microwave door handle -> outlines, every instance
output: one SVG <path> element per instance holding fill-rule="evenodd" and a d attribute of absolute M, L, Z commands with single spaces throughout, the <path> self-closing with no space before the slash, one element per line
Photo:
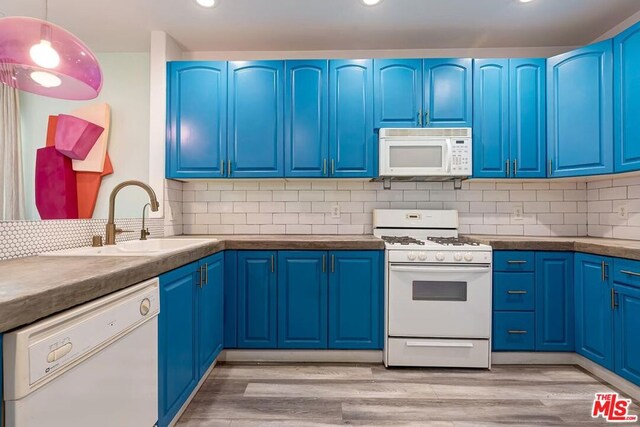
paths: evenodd
<path fill-rule="evenodd" d="M 447 174 L 450 174 L 451 172 L 452 157 L 451 142 L 450 140 L 447 140 L 447 142 L 445 145 L 445 151 L 447 170 Z"/>

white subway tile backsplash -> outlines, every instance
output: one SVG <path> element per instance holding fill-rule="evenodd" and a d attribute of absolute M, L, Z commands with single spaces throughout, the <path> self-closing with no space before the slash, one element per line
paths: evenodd
<path fill-rule="evenodd" d="M 320 225 L 311 225 L 312 229 L 311 233 L 314 234 L 338 234 L 338 225 L 327 224 L 324 224 Z"/>
<path fill-rule="evenodd" d="M 244 181 L 235 181 L 233 184 L 233 189 L 236 190 L 243 190 L 247 191 L 254 190 L 259 190 L 260 188 L 260 183 L 257 181 L 242 180 Z"/>
<path fill-rule="evenodd" d="M 454 201 L 456 200 L 456 196 L 455 192 L 451 191 L 439 190 L 432 190 L 434 191 L 430 191 L 430 201 Z"/>
<path fill-rule="evenodd" d="M 262 180 L 260 181 L 259 182 L 259 189 L 262 190 L 284 190 L 285 188 L 285 183 L 284 181 L 274 180 Z"/>
<path fill-rule="evenodd" d="M 524 213 L 543 213 L 550 212 L 550 203 L 548 202 L 524 202 L 523 205 Z"/>
<path fill-rule="evenodd" d="M 312 202 L 305 201 L 306 202 L 285 202 L 285 211 L 288 212 L 295 212 L 299 213 L 306 212 L 311 212 L 312 210 Z"/>
<path fill-rule="evenodd" d="M 509 191 L 501 190 L 497 190 L 495 191 L 483 191 L 483 200 L 486 202 L 501 202 L 510 200 L 510 195 Z"/>
<path fill-rule="evenodd" d="M 347 190 L 342 190 L 338 191 L 326 191 L 324 192 L 325 196 L 324 195 L 324 200 L 328 202 L 345 201 L 350 201 L 351 199 L 351 192 Z"/>
<path fill-rule="evenodd" d="M 259 211 L 262 213 L 270 213 L 285 212 L 285 202 L 259 202 Z"/>
<path fill-rule="evenodd" d="M 259 202 L 233 202 L 233 212 L 236 213 L 240 213 L 259 212 Z"/>
<path fill-rule="evenodd" d="M 552 190 L 556 189 L 561 190 L 570 190 L 577 189 L 577 185 L 576 182 L 556 181 L 551 180 L 549 188 Z"/>
<path fill-rule="evenodd" d="M 524 226 L 522 225 L 499 225 L 498 224 L 496 233 L 500 235 L 523 235 L 524 233 Z"/>
<path fill-rule="evenodd" d="M 563 190 L 538 190 L 536 196 L 538 201 L 564 201 L 564 194 Z"/>
<path fill-rule="evenodd" d="M 577 202 L 574 202 L 571 201 L 567 202 L 551 202 L 550 205 L 550 211 L 553 212 L 565 212 L 570 213 L 577 212 Z"/>
<path fill-rule="evenodd" d="M 207 213 L 205 214 L 195 214 L 195 218 L 194 221 L 196 222 L 190 222 L 193 224 L 207 224 L 205 225 L 214 224 L 221 224 L 221 214 L 211 213 Z"/>
<path fill-rule="evenodd" d="M 297 213 L 288 213 L 284 214 L 280 213 L 277 213 L 272 215 L 273 220 L 273 224 L 283 225 L 290 224 L 298 224 L 298 220 L 299 216 Z"/>
<path fill-rule="evenodd" d="M 247 224 L 245 225 L 234 225 L 234 234 L 259 234 L 260 226 L 258 225 L 253 225 Z"/>
<path fill-rule="evenodd" d="M 377 200 L 377 195 L 376 191 L 370 190 L 352 190 L 351 193 L 351 201 L 356 201 L 369 202 Z M 405 196 L 406 198 L 406 193 Z"/>
<path fill-rule="evenodd" d="M 524 190 L 549 190 L 550 188 L 550 183 L 548 182 L 539 181 L 535 182 L 525 182 L 522 184 Z"/>
<path fill-rule="evenodd" d="M 561 213 L 551 213 L 547 214 L 537 214 L 537 223 L 541 225 L 564 224 L 564 215 Z"/>
<path fill-rule="evenodd" d="M 532 190 L 515 190 L 510 192 L 510 200 L 515 202 L 516 201 L 520 201 L 527 202 L 536 201 L 537 192 Z"/>
<path fill-rule="evenodd" d="M 408 190 L 404 191 L 404 201 L 429 201 L 429 192 L 425 190 Z"/>
<path fill-rule="evenodd" d="M 246 217 L 246 223 L 252 225 L 266 225 L 274 223 L 273 214 L 269 213 L 248 213 Z"/>
<path fill-rule="evenodd" d="M 475 234 L 488 234 L 490 235 L 497 234 L 497 226 L 495 225 L 484 225 L 486 224 L 479 225 L 474 224 L 470 225 L 470 233 Z"/>
<path fill-rule="evenodd" d="M 377 192 L 377 201 L 403 201 L 404 199 L 404 192 L 399 190 L 385 190 Z"/>
<path fill-rule="evenodd" d="M 298 224 L 310 224 L 314 225 L 319 224 L 325 224 L 325 214 L 321 213 L 301 213 L 298 217 Z"/>
<path fill-rule="evenodd" d="M 210 213 L 232 213 L 233 211 L 234 202 L 211 202 L 207 204 L 207 211 Z"/>
<path fill-rule="evenodd" d="M 269 190 L 253 190 L 246 192 L 246 200 L 252 202 L 273 201 L 273 192 Z M 291 192 L 294 193 L 296 192 Z"/>
<path fill-rule="evenodd" d="M 234 225 L 239 224 L 246 224 L 246 214 L 242 213 L 242 214 L 231 213 L 233 214 L 221 214 L 220 218 L 221 224 L 230 224 Z"/>
<path fill-rule="evenodd" d="M 286 229 L 285 233 L 288 234 L 311 234 L 312 230 L 311 225 L 288 224 L 286 224 L 286 225 Z"/>
<path fill-rule="evenodd" d="M 234 189 L 234 181 L 218 180 L 216 181 L 211 181 L 207 183 L 201 183 L 207 185 L 208 190 L 212 190 L 229 191 Z M 189 184 L 190 183 L 185 183 L 185 185 Z"/>
<path fill-rule="evenodd" d="M 456 191 L 457 199 L 459 201 L 482 201 L 483 199 L 483 192 L 479 190 L 471 190 L 467 191 Z"/>
<path fill-rule="evenodd" d="M 266 224 L 264 225 L 260 225 L 260 229 L 259 230 L 260 234 L 285 234 L 286 230 L 286 225 Z"/>
<path fill-rule="evenodd" d="M 599 196 L 600 200 L 612 200 L 627 199 L 627 187 L 611 187 L 609 188 L 601 188 L 599 192 Z"/>
<path fill-rule="evenodd" d="M 497 204 L 494 202 L 469 202 L 469 211 L 476 213 L 496 213 L 497 209 Z"/>
<path fill-rule="evenodd" d="M 363 181 L 351 180 L 342 180 L 337 182 L 337 189 L 340 190 L 363 190 L 364 188 L 364 183 Z"/>
<path fill-rule="evenodd" d="M 221 195 L 220 200 L 223 201 L 246 201 L 246 197 L 247 197 L 246 191 L 237 191 L 233 190 L 235 191 L 225 191 L 221 192 Z"/>

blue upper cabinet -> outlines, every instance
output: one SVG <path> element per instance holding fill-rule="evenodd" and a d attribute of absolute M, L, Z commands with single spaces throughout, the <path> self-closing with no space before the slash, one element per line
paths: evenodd
<path fill-rule="evenodd" d="M 220 252 L 200 261 L 199 293 L 197 310 L 198 316 L 198 336 L 199 340 L 198 353 L 198 378 L 202 377 L 222 350 L 223 346 L 224 316 L 224 301 L 223 297 L 224 287 L 224 253 Z"/>
<path fill-rule="evenodd" d="M 382 348 L 382 322 L 383 314 L 382 271 L 381 252 L 375 251 L 333 251 L 329 253 L 331 266 L 329 276 L 329 349 L 375 349 Z"/>
<path fill-rule="evenodd" d="M 410 128 L 423 126 L 423 99 L 422 92 L 423 82 L 422 73 L 423 61 L 419 59 L 374 59 L 375 124 L 375 128 Z"/>
<path fill-rule="evenodd" d="M 305 60 L 303 61 L 286 61 L 285 68 L 285 177 L 322 177 L 328 175 L 328 139 L 329 89 L 328 60 Z"/>
<path fill-rule="evenodd" d="M 373 124 L 373 60 L 331 60 L 330 65 L 330 136 L 329 143 L 330 161 L 329 170 L 330 176 L 339 178 L 373 177 L 377 171 L 377 150 Z"/>
<path fill-rule="evenodd" d="M 574 311 L 575 307 L 574 296 L 574 254 L 562 252 L 536 252 L 535 257 L 536 264 L 535 269 L 536 276 L 535 285 L 535 312 L 535 338 L 537 351 L 574 351 L 575 319 Z"/>
<path fill-rule="evenodd" d="M 509 144 L 509 111 L 508 107 L 509 99 L 509 61 L 505 59 L 482 59 L 474 61 L 473 132 L 473 177 L 485 178 L 508 177 L 510 173 Z"/>
<path fill-rule="evenodd" d="M 509 110 L 510 160 L 512 161 L 511 176 L 521 178 L 537 178 L 546 177 L 546 59 L 510 59 L 509 64 Z"/>
<path fill-rule="evenodd" d="M 237 343 L 238 348 L 277 348 L 277 278 L 276 273 L 277 253 L 273 251 L 241 251 L 237 253 L 238 279 L 238 309 L 237 314 L 238 320 Z"/>
<path fill-rule="evenodd" d="M 613 75 L 612 40 L 607 40 L 553 57 L 548 60 L 547 72 L 548 96 L 547 104 L 548 126 L 548 155 L 550 163 L 550 176 L 556 177 L 613 173 Z"/>
<path fill-rule="evenodd" d="M 323 251 L 279 251 L 278 256 L 278 348 L 327 348 L 327 300 L 328 296 L 326 267 L 327 263 L 327 253 Z"/>
<path fill-rule="evenodd" d="M 424 79 L 424 116 L 423 123 L 425 127 L 472 127 L 472 76 L 473 72 L 471 59 L 425 59 L 423 75 Z"/>
<path fill-rule="evenodd" d="M 167 178 L 215 178 L 224 176 L 223 165 L 227 157 L 227 105 L 227 62 L 172 62 L 168 64 L 168 93 L 166 174 Z"/>
<path fill-rule="evenodd" d="M 284 61 L 242 61 L 228 63 L 228 81 L 229 99 L 228 110 L 229 160 L 227 173 L 228 177 L 246 178 L 244 177 L 263 178 L 284 176 L 284 124 L 283 119 L 284 105 Z M 198 109 L 203 108 L 197 104 Z"/>
<path fill-rule="evenodd" d="M 622 172 L 640 169 L 640 126 L 638 126 L 638 117 L 640 117 L 640 74 L 640 24 L 637 24 L 614 38 L 614 94 L 615 152 L 615 172 Z"/>
<path fill-rule="evenodd" d="M 611 282 L 608 274 L 611 262 L 610 258 L 579 253 L 575 255 L 575 346 L 576 352 L 611 370 L 614 366 L 613 355 L 613 319 L 611 307 Z"/>

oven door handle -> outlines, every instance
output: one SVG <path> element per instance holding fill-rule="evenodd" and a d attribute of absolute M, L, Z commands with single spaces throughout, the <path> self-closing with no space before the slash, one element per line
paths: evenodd
<path fill-rule="evenodd" d="M 474 347 L 473 343 L 457 342 L 430 341 L 406 341 L 405 345 L 408 347 L 436 347 L 443 348 L 441 347 L 450 348 L 472 348 Z"/>
<path fill-rule="evenodd" d="M 426 273 L 465 273 L 486 272 L 490 272 L 491 270 L 490 266 L 478 267 L 467 267 L 462 265 L 455 267 L 421 267 L 403 266 L 399 266 L 391 265 L 390 268 L 391 271 L 405 272 Z"/>

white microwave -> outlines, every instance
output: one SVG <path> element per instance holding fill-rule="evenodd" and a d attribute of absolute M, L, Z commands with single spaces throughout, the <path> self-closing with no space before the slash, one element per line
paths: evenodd
<path fill-rule="evenodd" d="M 472 175 L 472 136 L 471 128 L 405 128 L 401 129 L 391 128 L 382 128 L 379 134 L 379 177 L 459 177 L 464 178 Z"/>

